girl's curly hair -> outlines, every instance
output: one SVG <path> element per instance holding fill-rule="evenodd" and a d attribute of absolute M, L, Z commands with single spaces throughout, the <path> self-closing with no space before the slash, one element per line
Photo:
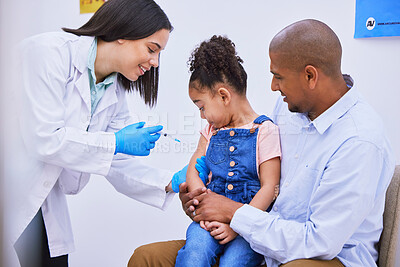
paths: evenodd
<path fill-rule="evenodd" d="M 191 75 L 190 80 L 190 85 L 195 81 L 199 90 L 207 89 L 211 90 L 215 84 L 219 82 L 231 85 L 238 94 L 246 94 L 247 75 L 242 65 L 243 61 L 236 53 L 235 45 L 231 40 L 226 37 L 214 35 L 208 40 L 202 42 L 192 53 L 189 59 L 188 64 L 190 68 Z"/>

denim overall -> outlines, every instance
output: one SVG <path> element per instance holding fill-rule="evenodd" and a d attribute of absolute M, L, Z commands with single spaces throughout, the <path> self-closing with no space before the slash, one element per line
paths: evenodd
<path fill-rule="evenodd" d="M 262 115 L 254 120 L 254 126 L 250 129 L 235 129 L 237 128 L 216 131 L 211 138 L 206 155 L 206 163 L 212 173 L 212 178 L 207 187 L 216 193 L 220 194 L 238 202 L 248 204 L 260 188 L 260 183 L 257 171 L 258 167 L 256 162 L 257 156 L 256 150 L 257 146 L 258 125 L 270 119 L 266 115 Z M 219 266 L 259 266 L 263 260 L 263 256 L 257 253 L 251 249 L 249 244 L 239 235 L 232 241 L 224 245 L 220 245 L 217 240 L 212 237 L 209 232 L 201 228 L 198 223 L 194 222 L 187 228 L 186 239 L 186 244 L 178 253 L 175 266 L 212 266 L 216 261 L 217 256 L 223 253 L 220 258 Z"/>

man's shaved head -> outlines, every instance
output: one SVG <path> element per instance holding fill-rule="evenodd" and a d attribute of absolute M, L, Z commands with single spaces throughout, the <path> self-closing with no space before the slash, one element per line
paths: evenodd
<path fill-rule="evenodd" d="M 328 76 L 333 77 L 341 76 L 341 60 L 342 50 L 340 42 L 336 34 L 325 24 L 316 20 L 308 19 L 293 23 L 282 30 L 274 37 L 270 44 L 269 51 L 271 53 L 279 54 L 280 63 L 288 68 L 299 71 L 303 69 L 306 65 L 311 65 L 322 70 L 323 73 Z"/>

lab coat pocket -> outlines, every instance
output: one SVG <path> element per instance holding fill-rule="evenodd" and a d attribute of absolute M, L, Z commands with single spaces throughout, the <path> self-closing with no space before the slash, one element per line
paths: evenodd
<path fill-rule="evenodd" d="M 58 179 L 60 188 L 64 194 L 68 194 L 71 195 L 79 193 L 86 185 L 89 181 L 90 175 L 91 174 L 87 173 L 78 172 L 66 169 L 63 169 Z"/>

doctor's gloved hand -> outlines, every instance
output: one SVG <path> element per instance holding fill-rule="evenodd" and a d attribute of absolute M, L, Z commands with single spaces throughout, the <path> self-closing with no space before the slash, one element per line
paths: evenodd
<path fill-rule="evenodd" d="M 197 162 L 195 166 L 195 167 L 199 173 L 199 176 L 205 185 L 206 185 L 209 179 L 209 175 L 210 171 L 206 164 L 205 160 L 205 156 L 201 156 L 203 157 L 197 159 L 196 162 Z"/>
<path fill-rule="evenodd" d="M 150 150 L 155 147 L 155 142 L 160 138 L 160 134 L 156 133 L 162 130 L 163 126 L 159 125 L 150 127 L 143 128 L 145 122 L 139 122 L 127 126 L 115 133 L 116 139 L 116 148 L 115 153 L 122 153 L 137 156 L 146 156 L 150 154 Z"/>
<path fill-rule="evenodd" d="M 172 179 L 171 184 L 173 191 L 177 193 L 179 192 L 179 185 L 184 182 L 186 181 L 186 177 L 188 166 L 187 164 L 183 169 L 179 171 L 174 174 Z M 196 160 L 197 164 L 195 166 L 198 172 L 199 172 L 199 176 L 205 185 L 208 181 L 209 168 L 206 165 L 204 156 L 201 157 Z"/>
<path fill-rule="evenodd" d="M 186 175 L 188 167 L 188 165 L 186 165 L 183 169 L 179 171 L 174 174 L 171 182 L 172 190 L 176 193 L 180 192 L 179 191 L 179 185 L 184 182 L 186 181 Z"/>

